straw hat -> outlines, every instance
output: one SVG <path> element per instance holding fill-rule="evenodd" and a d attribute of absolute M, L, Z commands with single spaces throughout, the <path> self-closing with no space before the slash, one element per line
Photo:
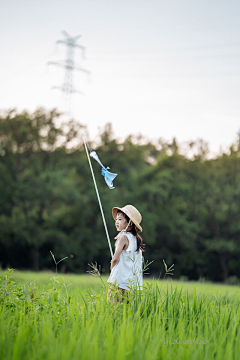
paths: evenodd
<path fill-rule="evenodd" d="M 127 215 L 129 218 L 135 225 L 138 232 L 142 232 L 142 228 L 140 225 L 140 223 L 142 219 L 142 217 L 140 213 L 134 206 L 130 205 L 127 205 L 122 208 L 118 207 L 114 207 L 112 210 L 112 214 L 115 221 L 116 220 L 117 212 L 120 211 Z"/>

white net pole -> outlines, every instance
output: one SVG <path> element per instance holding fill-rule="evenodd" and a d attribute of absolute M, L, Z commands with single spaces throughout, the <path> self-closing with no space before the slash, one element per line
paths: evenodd
<path fill-rule="evenodd" d="M 100 208 L 103 221 L 107 238 L 110 250 L 111 255 L 113 258 L 113 254 L 111 245 L 110 240 L 106 223 L 103 211 L 99 194 L 95 178 L 90 159 L 86 144 L 84 138 L 83 133 L 82 136 L 84 144 L 88 159 L 92 175 L 98 200 Z"/>

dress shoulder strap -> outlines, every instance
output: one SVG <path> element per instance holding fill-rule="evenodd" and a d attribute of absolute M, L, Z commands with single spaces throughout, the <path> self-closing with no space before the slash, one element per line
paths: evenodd
<path fill-rule="evenodd" d="M 136 251 L 137 247 L 137 241 L 135 236 L 129 232 L 123 232 L 123 235 L 127 236 L 127 237 L 129 241 L 129 245 L 126 251 Z"/>

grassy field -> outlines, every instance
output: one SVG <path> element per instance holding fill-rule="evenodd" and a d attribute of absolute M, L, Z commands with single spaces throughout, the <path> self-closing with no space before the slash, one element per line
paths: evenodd
<path fill-rule="evenodd" d="M 88 275 L 65 275 L 49 273 L 16 272 L 8 273 L 0 272 L 0 360 L 29 360 L 42 359 L 47 360 L 112 359 L 152 359 L 182 359 L 186 360 L 205 359 L 219 359 L 224 360 L 239 359 L 240 349 L 240 290 L 239 286 L 228 286 L 200 283 L 169 281 L 144 280 L 144 291 L 130 294 L 130 303 L 107 303 L 106 276 L 101 279 Z"/>

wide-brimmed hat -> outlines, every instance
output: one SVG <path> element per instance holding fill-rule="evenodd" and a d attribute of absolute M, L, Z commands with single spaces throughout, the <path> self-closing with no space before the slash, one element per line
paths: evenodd
<path fill-rule="evenodd" d="M 140 225 L 140 223 L 142 219 L 142 217 L 140 213 L 134 206 L 130 205 L 127 205 L 122 208 L 118 207 L 114 207 L 112 210 L 112 214 L 115 221 L 116 220 L 117 212 L 120 211 L 127 215 L 129 218 L 135 225 L 138 232 L 142 232 L 142 228 Z"/>

